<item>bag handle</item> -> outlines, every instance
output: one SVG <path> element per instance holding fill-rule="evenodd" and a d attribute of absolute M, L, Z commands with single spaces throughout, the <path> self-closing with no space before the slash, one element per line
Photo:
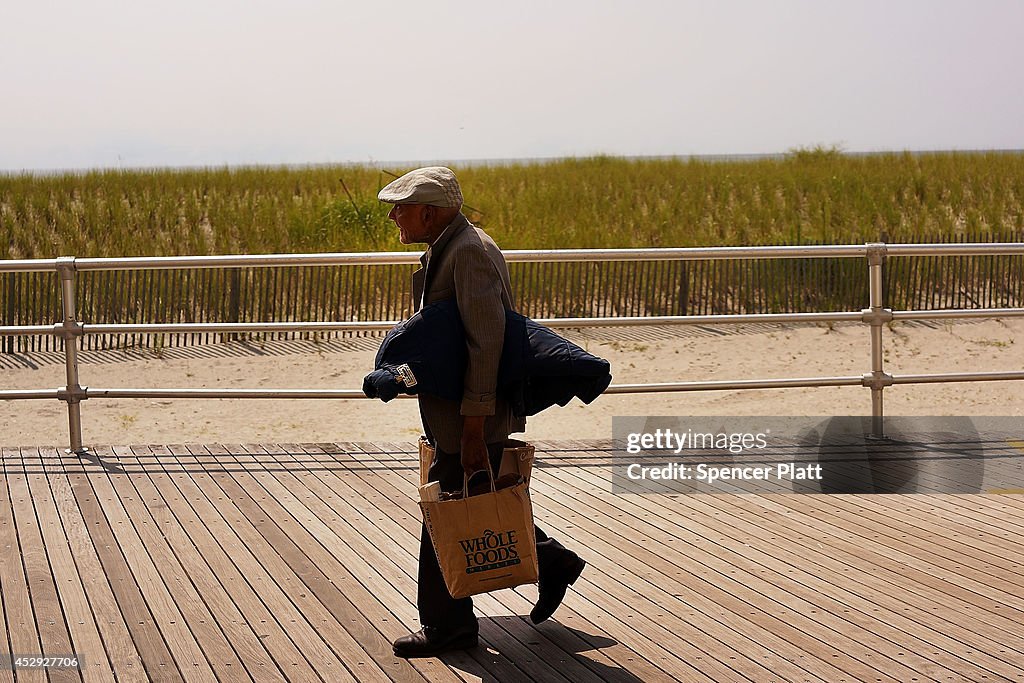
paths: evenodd
<path fill-rule="evenodd" d="M 471 474 L 464 472 L 464 478 L 463 499 L 467 499 L 469 497 L 468 492 L 468 483 L 471 478 L 482 472 L 486 471 L 489 479 L 491 492 L 496 492 L 496 486 L 493 474 L 489 465 L 486 469 L 482 468 L 475 471 Z"/>

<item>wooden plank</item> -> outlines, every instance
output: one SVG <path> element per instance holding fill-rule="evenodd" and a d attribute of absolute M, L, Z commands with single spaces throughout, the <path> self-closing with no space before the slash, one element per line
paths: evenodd
<path fill-rule="evenodd" d="M 217 578 L 219 568 L 208 563 L 214 559 L 205 553 L 205 547 L 193 541 L 182 522 L 176 517 L 165 496 L 170 497 L 175 488 L 168 474 L 163 471 L 159 456 L 149 448 L 138 446 L 131 449 L 132 460 L 122 454 L 122 459 L 133 473 L 129 475 L 140 503 L 145 505 L 156 527 L 172 549 L 183 574 L 189 577 L 200 597 L 210 612 L 210 616 L 190 623 L 194 631 L 206 624 L 218 627 L 233 650 L 232 654 L 224 653 L 218 657 L 211 657 L 211 661 L 225 661 L 228 668 L 227 678 L 233 680 L 245 676 L 256 681 L 278 681 L 284 673 L 275 664 L 255 632 L 235 605 L 231 596 Z M 183 502 L 179 495 L 175 502 Z M 199 641 L 206 648 L 205 639 Z"/>
<path fill-rule="evenodd" d="M 690 538 L 682 536 L 667 554 L 671 557 L 675 548 L 679 548 L 678 552 L 685 553 L 685 560 L 674 562 L 678 566 L 687 566 L 689 571 L 706 581 L 728 585 L 734 580 L 757 588 L 761 592 L 765 591 L 764 582 L 784 586 L 793 585 L 802 586 L 803 580 L 797 581 L 788 575 L 793 569 L 776 569 L 779 577 L 765 576 L 764 569 L 745 568 L 747 576 L 743 578 L 744 555 L 753 551 L 740 550 L 736 558 L 729 555 L 737 552 L 735 546 L 742 548 L 748 547 L 750 539 L 744 537 L 741 544 L 724 543 L 719 538 L 718 528 L 726 526 L 721 523 L 721 517 L 712 517 L 719 523 L 705 528 L 695 528 L 692 519 L 687 518 L 678 525 L 671 522 L 675 508 L 671 512 L 654 502 L 658 497 L 628 497 L 636 501 L 641 510 L 632 510 L 632 506 L 620 505 L 622 497 L 613 496 L 607 499 L 623 512 L 607 512 L 604 517 L 625 516 L 629 524 L 641 527 L 632 532 L 642 538 L 643 524 L 652 524 L 659 538 L 671 537 L 681 529 L 686 529 L 690 534 Z M 790 618 L 798 622 L 805 613 L 817 611 L 815 605 L 820 606 L 821 596 L 813 591 L 805 593 L 808 604 L 794 604 L 779 611 L 791 613 Z M 593 478 L 592 473 L 581 468 L 574 468 L 571 475 L 558 470 L 558 487 L 573 486 L 572 479 L 585 476 L 589 479 Z M 724 500 L 743 497 L 706 497 L 698 497 L 704 499 Z M 652 517 L 653 511 L 666 517 L 657 517 L 651 522 L 640 522 Z M 598 483 L 587 483 L 587 489 L 598 490 Z M 831 610 L 834 616 L 850 610 Z M 674 504 L 680 497 L 664 497 Z M 750 632 L 752 625 L 745 628 L 739 627 L 740 632 Z M 719 555 L 728 558 L 728 562 L 719 561 Z M 778 591 L 767 600 L 778 599 Z M 787 605 L 787 600 L 783 597 L 779 604 Z M 707 566 L 709 570 L 701 568 L 701 564 Z M 815 652 L 814 648 L 808 648 L 808 652 Z M 598 515 L 588 510 L 584 513 Z M 698 552 L 707 549 L 705 555 Z"/>
<path fill-rule="evenodd" d="M 984 651 L 994 642 L 1013 641 L 1015 637 L 987 627 L 978 618 L 976 610 L 951 607 L 956 601 L 940 592 L 933 592 L 934 597 L 924 599 L 918 598 L 917 594 L 926 594 L 919 584 L 915 584 L 912 580 L 928 575 L 928 571 L 912 572 L 905 570 L 901 561 L 893 562 L 887 558 L 879 558 L 875 567 L 867 568 L 851 577 L 850 590 L 859 590 L 860 585 L 871 586 L 861 591 L 866 598 L 887 599 L 879 597 L 890 591 L 895 605 L 901 602 L 911 605 L 910 611 L 915 623 L 925 627 L 945 640 L 948 635 L 956 640 L 948 643 L 953 651 L 963 651 L 965 644 L 977 648 L 982 653 L 973 655 L 991 662 L 985 666 L 993 667 L 993 671 L 998 671 L 1001 664 Z M 870 558 L 887 550 L 885 543 L 878 549 L 864 539 L 856 539 L 850 546 L 850 551 L 867 554 L 865 550 L 870 549 Z M 823 530 L 814 537 L 827 548 L 833 543 L 828 530 Z M 947 583 L 947 589 L 952 593 L 957 587 L 955 578 Z M 993 640 L 979 635 L 979 631 L 986 631 L 997 638 Z M 869 570 L 871 574 L 873 584 L 863 580 Z M 914 629 L 913 624 L 908 624 L 908 629 Z"/>
<path fill-rule="evenodd" d="M 960 571 L 949 571 L 939 564 L 921 558 L 921 554 L 900 548 L 899 538 L 913 535 L 897 533 L 904 529 L 899 519 L 891 516 L 887 517 L 889 524 L 898 531 L 887 540 L 879 538 L 877 522 L 853 515 L 837 515 L 830 509 L 828 500 L 814 501 L 823 514 L 831 515 L 831 527 L 835 527 L 850 535 L 850 546 L 865 548 L 878 553 L 880 566 L 873 573 L 894 574 L 888 578 L 896 586 L 903 586 L 899 593 L 908 597 L 921 595 L 931 599 L 941 599 L 947 604 L 963 606 L 971 611 L 971 617 L 957 617 L 958 623 L 985 613 L 986 609 L 1000 609 L 1004 607 L 1023 615 L 1017 592 L 1019 585 L 1003 583 L 1003 592 L 989 587 L 990 581 L 978 581 Z M 892 571 L 891 566 L 899 566 L 900 572 Z M 869 530 L 861 531 L 866 525 Z M 827 540 L 833 542 L 830 535 Z"/>
<path fill-rule="evenodd" d="M 582 631 L 569 631 L 565 626 L 558 630 L 554 622 L 538 629 L 518 615 L 528 613 L 535 600 L 526 598 L 524 591 L 535 594 L 533 587 L 522 586 L 514 591 L 502 591 L 474 596 L 475 604 L 482 614 L 492 615 L 509 614 L 504 618 L 485 618 L 482 623 L 486 626 L 488 622 L 499 628 L 485 630 L 493 645 L 534 680 L 553 679 L 554 673 L 544 668 L 553 664 L 556 671 L 571 679 L 592 677 L 596 673 L 603 680 L 620 680 L 626 673 L 609 659 L 573 658 L 570 653 L 595 649 L 593 644 L 586 640 Z M 408 448 L 385 443 L 357 445 L 378 464 L 377 474 L 364 476 L 366 484 L 374 486 L 387 517 L 391 516 L 390 510 L 400 511 L 405 507 L 415 505 L 418 478 L 415 454 Z M 419 537 L 422 519 L 414 506 L 412 514 L 398 513 L 405 522 L 407 534 L 415 539 Z M 664 672 L 649 665 L 654 677 L 665 676 Z M 582 619 L 573 625 L 584 626 Z M 560 648 L 559 639 L 566 645 Z"/>
<path fill-rule="evenodd" d="M 3 597 L 5 637 L 0 643 L 7 644 L 9 654 L 30 655 L 43 655 L 43 648 L 32 607 L 28 582 L 22 557 L 23 549 L 19 537 L 20 533 L 15 513 L 15 503 L 18 487 L 11 487 L 12 481 L 22 469 L 20 451 L 12 448 L 1 448 L 0 453 L 0 465 L 3 477 L 3 484 L 0 488 L 0 545 L 5 561 L 0 562 L 0 591 Z M 45 670 L 19 670 L 18 681 L 47 681 Z M 18 558 L 18 561 L 7 561 L 7 558 Z"/>
<path fill-rule="evenodd" d="M 369 538 L 403 539 L 402 567 L 415 567 L 420 527 L 419 517 L 400 508 L 391 506 L 390 501 L 369 484 L 372 479 L 376 485 L 392 469 L 389 463 L 375 459 L 360 469 L 368 473 L 366 482 L 347 469 L 341 471 L 345 473 L 319 483 L 323 493 L 342 488 L 350 494 L 341 498 L 359 501 L 367 522 L 362 531 Z M 483 638 L 493 638 L 494 629 L 490 628 L 488 620 L 512 636 L 527 630 L 529 636 L 518 640 L 531 647 L 526 656 L 560 668 L 566 667 L 563 672 L 586 678 L 595 674 L 575 667 L 565 651 L 557 651 L 549 647 L 548 639 L 540 635 L 520 617 L 512 616 L 523 612 L 505 606 L 510 613 L 506 616 L 482 618 Z M 385 561 L 388 568 L 388 579 L 395 587 L 397 599 L 408 605 L 410 627 L 418 619 L 409 597 L 415 593 L 415 577 L 395 563 L 394 553 L 390 553 L 391 559 Z M 331 445 L 303 445 L 305 453 L 329 458 L 362 459 L 360 454 L 342 453 Z M 532 605 L 515 592 L 503 591 L 474 600 L 486 607 L 488 596 L 500 602 L 499 596 L 515 599 L 525 611 Z M 365 556 L 364 562 L 380 568 L 372 553 L 366 556 L 361 549 L 360 556 Z M 605 667 L 599 671 L 610 675 L 603 680 L 617 680 L 612 671 Z M 503 672 L 484 669 L 483 673 L 499 677 Z M 509 651 L 499 643 L 490 641 L 503 654 Z M 406 523 L 398 524 L 395 518 L 400 518 Z M 359 512 L 345 517 L 360 517 Z M 578 646 L 586 647 L 586 643 L 579 641 Z M 335 455 L 324 455 L 325 449 Z M 379 468 L 371 464 L 380 462 Z"/>
<path fill-rule="evenodd" d="M 221 598 L 217 599 L 218 611 L 242 633 L 242 638 L 232 640 L 254 678 L 278 679 L 282 677 L 292 681 L 317 681 L 321 680 L 286 633 L 292 622 L 279 623 L 278 617 L 289 620 L 292 615 L 281 600 L 270 588 L 261 567 L 203 492 L 195 486 L 192 475 L 206 476 L 188 471 L 173 454 L 174 447 L 153 447 L 154 465 L 149 477 L 184 535 L 195 545 L 213 576 L 229 599 L 230 605 Z M 211 585 L 210 594 L 214 595 L 219 591 Z M 257 644 L 266 649 L 263 654 Z M 203 573 L 197 568 L 196 575 Z"/>
<path fill-rule="evenodd" d="M 825 522 L 823 532 L 808 540 L 809 534 L 798 535 L 792 533 L 794 527 L 806 525 L 808 521 L 802 515 L 796 521 L 791 517 L 782 524 L 777 523 L 780 514 L 747 523 L 756 514 L 746 511 L 747 507 L 757 504 L 765 505 L 772 501 L 788 499 L 808 499 L 803 496 L 673 496 L 665 499 L 672 504 L 673 514 L 678 510 L 688 513 L 678 526 L 672 524 L 668 530 L 706 535 L 718 533 L 719 526 L 705 526 L 700 520 L 728 514 L 733 518 L 726 531 L 734 544 L 720 545 L 716 554 L 733 554 L 731 548 L 764 545 L 764 534 L 771 534 L 772 543 L 759 561 L 767 566 L 777 567 L 781 575 L 794 572 L 775 560 L 776 556 L 801 557 L 799 572 L 818 563 L 823 565 L 822 569 L 806 576 L 798 575 L 799 581 L 791 583 L 793 591 L 812 581 L 820 596 L 831 595 L 846 605 L 841 612 L 838 606 L 824 611 L 829 614 L 840 615 L 845 621 L 858 613 L 848 611 L 848 607 L 857 607 L 865 614 L 878 613 L 880 604 L 900 604 L 899 590 L 893 598 L 879 598 L 886 582 L 876 581 L 858 596 L 855 587 L 866 571 L 859 561 L 853 568 L 858 570 L 855 574 L 831 557 L 864 557 L 859 544 L 845 549 L 828 549 L 827 553 L 821 552 L 829 522 Z M 884 617 L 884 623 L 870 625 L 866 630 L 871 634 L 884 633 L 895 625 L 912 632 L 921 628 L 898 611 L 889 611 Z M 965 648 L 957 641 L 945 637 L 943 630 L 930 633 L 921 651 L 931 651 L 940 646 L 927 644 L 939 642 L 951 652 L 963 654 Z M 653 508 L 659 516 L 657 528 L 663 533 L 667 522 L 664 507 L 643 497 L 636 497 L 635 505 L 650 512 Z M 619 496 L 611 498 L 619 508 L 632 517 L 641 516 L 632 511 L 633 501 L 625 501 Z M 817 578 L 819 574 L 843 577 L 843 590 Z M 966 665 L 939 652 L 934 652 L 957 666 L 960 672 L 966 667 L 979 668 L 968 659 Z M 591 472 L 578 468 L 578 478 L 591 477 Z M 734 513 L 727 508 L 741 505 L 745 508 Z M 797 537 L 807 548 L 791 547 L 801 545 Z M 683 542 L 694 542 L 682 536 Z M 983 670 L 980 675 L 992 674 Z M 821 500 L 825 496 L 811 496 Z M 995 661 L 996 670 L 1001 665 Z"/>
<path fill-rule="evenodd" d="M 713 670 L 719 665 L 713 660 L 692 665 L 667 648 L 663 648 L 658 641 L 641 636 L 634 628 L 623 623 L 621 617 L 624 607 L 623 602 L 607 602 L 608 609 L 591 610 L 586 614 L 578 612 L 580 623 L 591 622 L 602 632 L 622 642 L 661 669 L 660 677 L 667 676 L 692 680 L 711 678 L 711 674 L 695 667 L 707 667 Z M 393 502 L 401 501 L 409 505 L 417 475 L 414 468 L 407 467 L 402 484 L 392 484 L 395 490 L 389 494 Z M 420 521 L 418 517 L 403 515 L 409 525 L 408 533 L 418 538 Z M 573 589 L 582 596 L 600 596 L 601 591 L 592 592 L 582 579 Z M 379 476 L 364 476 L 366 482 L 376 485 L 378 481 L 388 481 L 393 475 L 386 470 L 381 470 Z M 347 448 L 360 448 L 366 451 L 376 450 L 373 444 L 345 444 Z M 568 604 L 561 608 L 560 616 L 572 609 Z M 488 609 L 486 599 L 481 597 L 481 609 Z"/>
<path fill-rule="evenodd" d="M 155 584 L 157 599 L 166 605 L 160 610 L 168 616 L 162 631 L 174 630 L 179 632 L 175 639 L 185 642 L 184 649 L 194 661 L 191 665 L 187 659 L 183 665 L 178 659 L 183 676 L 189 677 L 207 677 L 211 673 L 215 678 L 235 680 L 249 679 L 241 662 L 235 653 L 179 557 L 191 550 L 187 545 L 175 549 L 170 546 L 162 527 L 149 513 L 144 500 L 135 489 L 132 479 L 145 478 L 145 473 L 132 472 L 131 465 L 136 456 L 126 446 L 113 449 L 119 461 L 125 467 L 126 473 L 106 478 L 106 485 L 93 481 L 99 495 L 108 494 L 117 498 L 123 511 L 108 514 L 108 520 L 130 523 L 140 542 L 139 551 L 146 553 L 145 574 L 136 573 L 140 579 Z M 118 535 L 124 540 L 126 534 L 121 530 Z"/>
<path fill-rule="evenodd" d="M 580 661 L 605 681 L 615 680 L 632 681 L 637 675 L 643 680 L 656 680 L 668 674 L 622 643 L 589 634 L 595 630 L 604 633 L 597 617 L 592 621 L 580 611 L 573 608 L 571 599 L 560 607 L 556 619 L 536 628 L 523 622 L 527 629 L 525 640 L 530 638 L 530 629 L 570 654 L 594 653 L 594 657 L 579 657 Z M 382 508 L 389 517 L 391 509 L 398 509 L 415 501 L 414 493 L 418 484 L 415 444 L 374 444 L 381 447 L 376 454 L 364 443 L 362 448 L 370 455 L 375 455 L 390 476 L 373 478 L 382 483 L 379 487 L 386 495 L 387 507 Z M 527 614 L 533 607 L 534 599 L 523 594 L 527 589 L 531 596 L 536 594 L 532 587 L 521 587 L 513 591 L 500 591 L 481 597 L 491 598 L 499 604 L 505 605 L 514 614 Z M 419 516 L 414 516 L 414 523 L 409 526 L 408 531 L 418 536 Z M 584 585 L 579 581 L 573 590 L 577 591 Z M 481 601 L 481 609 L 486 611 L 488 603 Z M 586 674 L 579 672 L 580 677 L 586 678 Z M 390 487 L 385 487 L 384 482 L 390 483 Z"/>
<path fill-rule="evenodd" d="M 927 610 L 932 605 L 941 603 L 948 614 L 954 611 L 963 612 L 950 620 L 950 625 L 936 625 L 939 629 L 966 628 L 979 635 L 1004 641 L 1006 645 L 1024 653 L 1024 634 L 1014 634 L 1014 629 L 1024 614 L 1015 603 L 1017 594 L 1024 581 L 1006 587 L 1002 602 L 998 597 L 998 591 L 979 591 L 978 586 L 987 586 L 987 581 L 965 574 L 960 563 L 950 570 L 946 565 L 957 561 L 941 560 L 931 562 L 919 558 L 923 555 L 907 549 L 906 553 L 912 558 L 894 563 L 880 560 L 881 567 L 872 570 L 872 574 L 885 576 L 894 596 L 917 608 Z M 894 534 L 893 540 L 879 539 L 877 534 L 864 531 L 862 544 L 873 550 L 876 542 L 885 548 L 899 545 L 898 537 L 912 534 Z M 864 514 L 859 526 L 856 517 L 838 517 L 835 522 L 857 534 L 869 522 Z M 889 517 L 894 528 L 901 531 L 906 530 L 898 519 Z M 832 511 L 823 506 L 820 514 L 829 515 Z M 972 563 L 966 561 L 972 572 L 976 571 Z"/>
<path fill-rule="evenodd" d="M 607 492 L 608 449 L 592 444 L 562 442 L 540 456 L 534 485 L 537 516 L 584 542 L 589 568 L 552 621 L 535 629 L 520 616 L 532 606 L 531 587 L 478 597 L 486 649 L 407 663 L 417 680 L 535 679 L 624 681 L 706 677 L 713 680 L 1008 679 L 1024 675 L 1023 599 L 1020 538 L 1024 497 L 932 495 L 910 496 L 618 496 Z M 359 670 L 316 671 L 304 638 L 320 638 L 324 650 L 365 654 L 367 635 L 385 643 L 416 625 L 412 588 L 420 521 L 415 506 L 416 470 L 412 444 L 268 446 L 117 450 L 74 461 L 50 451 L 3 451 L 5 471 L 0 488 L 0 548 L 10 539 L 44 551 L 29 563 L 51 586 L 38 596 L 20 564 L 0 562 L 0 600 L 9 647 L 23 632 L 10 626 L 17 617 L 17 572 L 38 640 L 41 629 L 31 607 L 66 615 L 68 644 L 108 656 L 101 680 L 193 679 L 174 665 L 148 676 L 138 665 L 148 627 L 122 615 L 141 612 L 161 589 L 169 593 L 218 679 L 364 680 Z M 358 628 L 347 634 L 337 592 L 357 611 Z M 156 587 L 126 587 L 147 560 Z M 206 629 L 220 629 L 211 643 L 205 642 Z"/>
<path fill-rule="evenodd" d="M 425 680 L 406 661 L 393 655 L 391 643 L 373 624 L 379 620 L 394 618 L 344 565 L 331 555 L 331 550 L 342 543 L 336 534 L 310 512 L 297 497 L 277 480 L 277 472 L 268 472 L 265 463 L 270 457 L 242 458 L 237 454 L 243 449 L 209 445 L 206 450 L 216 459 L 216 466 L 232 475 L 219 481 L 222 488 L 256 526 L 258 530 L 299 578 L 304 588 L 313 594 L 343 628 L 330 630 L 324 635 L 341 661 L 346 662 L 361 681 L 379 680 L 416 681 Z M 349 595 L 361 597 L 356 604 Z M 302 494 L 307 499 L 312 495 L 307 491 Z"/>
<path fill-rule="evenodd" d="M 258 593 L 299 651 L 300 659 L 279 663 L 291 679 L 356 680 L 324 639 L 343 629 L 316 597 L 310 595 L 279 554 L 277 549 L 259 533 L 259 528 L 270 523 L 265 514 L 260 514 L 243 504 L 247 494 L 236 495 L 223 488 L 231 476 L 216 466 L 216 461 L 201 447 L 187 445 L 183 447 L 171 446 L 170 450 L 180 466 L 189 472 L 189 477 L 175 478 L 176 483 L 190 491 L 186 494 L 202 518 L 227 529 L 217 534 L 222 543 L 229 539 L 231 559 L 244 558 L 244 577 Z"/>
<path fill-rule="evenodd" d="M 72 646 L 71 653 L 79 655 L 82 677 L 87 681 L 114 681 L 114 672 L 106 652 L 74 557 L 49 484 L 50 479 L 63 478 L 58 452 L 52 449 L 22 449 L 22 455 L 27 466 L 39 473 L 29 475 L 29 490 L 35 507 L 43 542 L 59 596 L 59 605 L 68 628 Z"/>
<path fill-rule="evenodd" d="M 88 472 L 68 473 L 71 490 L 83 517 L 101 564 L 101 571 L 106 575 L 118 606 L 131 635 L 148 677 L 152 680 L 175 681 L 183 680 L 151 611 L 121 549 L 116 535 L 91 484 L 92 471 L 102 470 L 102 466 L 90 467 Z M 110 457 L 109 451 L 97 450 L 93 455 L 98 459 Z"/>
<path fill-rule="evenodd" d="M 999 547 L 1016 547 L 1012 539 L 1017 535 L 1024 533 L 1024 520 L 1018 513 L 1024 506 L 1013 505 L 1014 500 L 1021 501 L 1020 494 L 956 494 L 948 493 L 925 496 L 908 496 L 901 499 L 884 498 L 876 503 L 888 507 L 898 505 L 922 521 L 935 522 L 934 514 L 940 514 L 955 523 L 974 525 L 981 522 L 1000 532 L 986 537 L 986 542 L 994 543 Z"/>
<path fill-rule="evenodd" d="M 217 676 L 187 622 L 186 614 L 195 615 L 196 607 L 179 594 L 187 614 L 182 613 L 168 585 L 163 580 L 158 564 L 169 560 L 170 556 L 166 549 L 147 546 L 142 534 L 152 537 L 153 533 L 144 529 L 152 525 L 148 521 L 131 517 L 117 491 L 124 487 L 128 476 L 123 470 L 117 453 L 109 448 L 96 449 L 96 455 L 108 462 L 116 464 L 119 471 L 109 471 L 106 476 L 89 476 L 89 482 L 111 528 L 124 562 L 152 616 L 154 626 L 161 634 L 181 676 L 200 681 L 217 681 Z"/>
<path fill-rule="evenodd" d="M 1011 591 L 1024 583 L 1024 566 L 1017 555 L 1020 545 L 1016 540 L 1024 531 L 1024 527 L 1013 524 L 1009 517 L 992 517 L 974 507 L 972 518 L 956 506 L 934 501 L 928 509 L 917 497 L 907 496 L 901 499 L 884 498 L 842 498 L 830 502 L 853 515 L 864 515 L 865 523 L 891 515 L 900 517 L 901 529 L 910 529 L 914 534 L 903 534 L 897 539 L 893 530 L 884 524 L 873 526 L 883 537 L 888 536 L 914 549 L 917 556 L 942 561 L 970 563 L 973 575 L 983 584 Z M 936 513 L 942 514 L 941 521 L 936 521 Z M 986 528 L 979 532 L 979 522 Z"/>
<path fill-rule="evenodd" d="M 1024 526 L 1024 520 L 1017 514 L 1024 509 L 1024 494 L 1018 493 L 1010 494 L 995 494 L 973 495 L 967 496 L 973 507 L 982 510 L 989 510 L 993 514 L 1005 515 L 1015 522 L 1015 526 Z M 929 502 L 936 500 L 940 501 L 947 500 L 956 501 L 958 505 L 964 496 L 946 495 L 948 496 L 939 496 L 929 497 Z"/>
<path fill-rule="evenodd" d="M 417 629 L 415 608 L 398 587 L 409 582 L 409 577 L 402 574 L 394 559 L 400 552 L 395 537 L 383 535 L 367 521 L 365 501 L 360 494 L 339 482 L 334 486 L 325 486 L 320 479 L 320 470 L 331 468 L 336 462 L 312 462 L 308 459 L 300 460 L 297 453 L 276 445 L 242 445 L 241 450 L 247 453 L 264 455 L 268 458 L 267 467 L 273 467 L 279 483 L 316 515 L 316 521 L 310 524 L 322 533 L 329 531 L 336 538 L 326 537 L 333 556 L 331 563 L 335 584 L 341 580 L 353 586 L 349 576 L 357 582 L 349 594 L 357 595 L 365 591 L 367 600 L 360 600 L 360 606 L 371 620 L 378 624 L 383 636 L 390 641 Z M 426 679 L 432 681 L 463 680 L 437 659 L 410 660 L 411 665 Z M 343 476 L 342 481 L 350 480 L 351 476 Z M 374 597 L 383 605 L 375 604 Z"/>
<path fill-rule="evenodd" d="M 627 584 L 637 595 L 630 601 L 650 601 L 649 610 L 658 615 L 658 623 L 646 627 L 674 648 L 681 634 L 695 629 L 724 644 L 738 632 L 750 641 L 732 649 L 732 653 L 745 653 L 756 643 L 784 660 L 794 661 L 809 674 L 827 680 L 902 680 L 899 676 L 875 668 L 851 656 L 847 651 L 853 643 L 805 612 L 815 605 L 777 603 L 748 585 L 755 577 L 735 577 L 735 568 L 715 565 L 716 557 L 705 558 L 692 552 L 693 539 L 677 539 L 667 528 L 636 519 L 615 509 L 600 497 L 569 496 L 562 486 L 547 485 L 543 470 L 534 477 L 541 512 L 574 528 L 576 535 L 598 558 L 597 562 L 617 564 L 627 573 Z M 667 630 L 666 626 L 678 619 L 679 625 Z M 722 647 L 709 642 L 711 652 Z M 772 668 L 782 662 L 771 661 Z"/>
<path fill-rule="evenodd" d="M 328 485 L 344 485 L 352 488 L 356 499 L 364 501 L 372 512 L 368 517 L 377 528 L 372 535 L 403 540 L 400 567 L 404 572 L 404 578 L 394 579 L 396 584 L 404 587 L 404 594 L 412 596 L 414 590 L 415 580 L 408 568 L 416 567 L 421 524 L 418 513 L 400 509 L 389 510 L 386 501 L 372 484 L 389 475 L 388 471 L 356 446 L 349 444 L 346 448 L 345 460 L 357 463 L 347 470 L 354 474 L 363 474 L 367 476 L 349 476 Z M 462 660 L 460 668 L 479 673 L 486 680 L 514 680 L 527 676 L 535 667 L 532 655 L 523 652 L 521 647 L 516 657 L 517 644 L 511 641 L 507 632 L 495 623 L 484 619 L 480 620 L 482 648 L 457 653 Z M 514 622 L 519 619 L 510 612 L 491 608 L 490 613 L 504 614 L 507 621 Z M 492 600 L 489 596 L 478 596 L 473 599 L 478 606 Z M 328 449 L 337 453 L 337 448 L 331 444 Z M 413 610 L 412 621 L 416 621 L 418 617 Z"/>
<path fill-rule="evenodd" d="M 75 654 L 72 645 L 43 541 L 28 482 L 29 476 L 23 451 L 18 460 L 8 463 L 6 470 L 10 496 L 20 549 L 21 560 L 41 647 L 38 651 L 11 653 L 33 656 L 62 657 Z M 45 669 L 49 681 L 81 681 L 80 671 L 76 668 Z"/>
<path fill-rule="evenodd" d="M 76 456 L 61 458 L 58 453 L 49 477 L 50 489 L 65 532 L 70 553 L 74 559 L 83 588 L 103 643 L 103 648 L 113 671 L 120 681 L 145 681 L 149 680 L 122 613 L 118 605 L 96 549 L 93 544 L 88 526 L 73 494 L 67 472 L 72 463 L 78 465 L 72 469 L 84 471 Z M 91 653 L 79 653 L 86 657 L 86 664 L 90 663 L 92 657 Z"/>

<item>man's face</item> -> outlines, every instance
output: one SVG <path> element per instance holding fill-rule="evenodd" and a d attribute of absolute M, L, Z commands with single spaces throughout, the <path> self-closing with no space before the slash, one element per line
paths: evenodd
<path fill-rule="evenodd" d="M 395 204 L 387 216 L 394 221 L 400 230 L 400 240 L 403 244 L 424 243 L 429 243 L 430 237 L 429 224 L 426 219 L 426 205 L 418 204 Z"/>

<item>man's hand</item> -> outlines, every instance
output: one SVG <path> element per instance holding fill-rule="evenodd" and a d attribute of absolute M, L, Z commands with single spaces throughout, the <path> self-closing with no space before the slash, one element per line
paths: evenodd
<path fill-rule="evenodd" d="M 478 470 L 485 470 L 489 468 L 488 452 L 484 437 L 484 426 L 485 416 L 463 416 L 463 430 L 461 442 L 461 462 L 468 477 Z"/>

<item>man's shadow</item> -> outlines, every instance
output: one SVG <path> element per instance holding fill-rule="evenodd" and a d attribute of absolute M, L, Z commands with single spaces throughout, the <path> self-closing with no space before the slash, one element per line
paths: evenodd
<path fill-rule="evenodd" d="M 576 682 L 603 682 L 642 683 L 642 679 L 620 666 L 613 666 L 588 656 L 584 653 L 617 645 L 618 641 L 603 635 L 584 632 L 553 621 L 535 628 L 531 625 L 524 626 L 524 618 L 520 616 L 479 617 L 481 644 L 477 649 L 443 654 L 439 659 L 447 665 L 486 681 L 509 681 L 509 669 L 513 667 L 521 669 L 520 654 L 502 649 L 501 642 L 516 637 L 518 644 L 515 649 L 524 648 L 535 654 L 533 671 L 537 670 L 537 661 L 548 667 L 550 678 L 567 677 Z M 571 674 L 566 671 L 566 665 L 558 661 L 547 661 L 539 646 L 542 642 L 546 651 L 554 650 L 579 664 Z M 535 675 L 516 670 L 517 677 L 523 679 L 532 677 L 540 681 Z"/>

